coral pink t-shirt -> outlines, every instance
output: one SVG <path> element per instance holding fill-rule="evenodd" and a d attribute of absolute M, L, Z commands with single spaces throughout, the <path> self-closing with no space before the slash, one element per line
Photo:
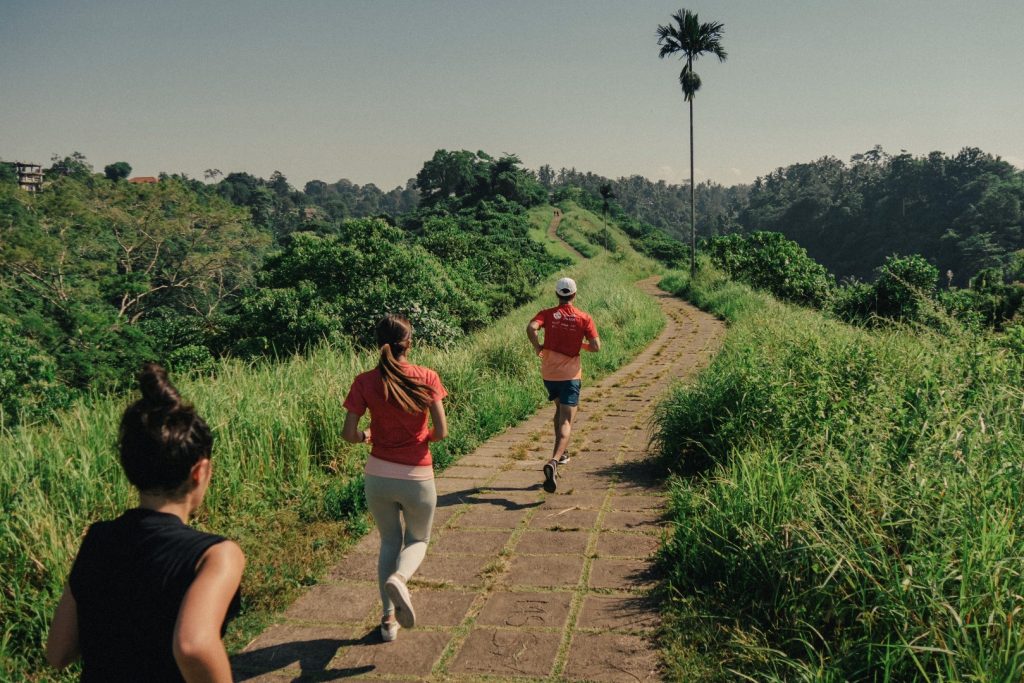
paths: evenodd
<path fill-rule="evenodd" d="M 349 412 L 361 416 L 369 409 L 371 416 L 371 455 L 378 459 L 409 466 L 428 466 L 432 464 L 428 441 L 428 410 L 413 414 L 407 413 L 396 404 L 384 399 L 384 386 L 379 370 L 374 369 L 357 376 L 343 404 Z M 431 369 L 401 362 L 402 369 L 415 380 L 429 386 L 432 401 L 442 400 L 448 394 L 436 372 Z"/>
<path fill-rule="evenodd" d="M 557 307 L 540 311 L 533 319 L 544 329 L 544 337 L 541 368 L 542 378 L 551 381 L 560 381 L 582 378 L 582 368 L 579 356 L 583 340 L 597 339 L 597 331 L 592 318 L 588 314 L 568 303 Z"/>

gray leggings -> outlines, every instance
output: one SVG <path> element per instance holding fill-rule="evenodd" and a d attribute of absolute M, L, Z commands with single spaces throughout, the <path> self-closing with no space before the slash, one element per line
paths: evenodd
<path fill-rule="evenodd" d="M 434 479 L 421 481 L 397 479 L 367 475 L 365 479 L 365 490 L 368 507 L 375 521 L 381 537 L 381 547 L 378 562 L 378 580 L 384 615 L 390 615 L 395 607 L 384 591 L 384 584 L 391 574 L 397 572 L 407 580 L 411 578 L 425 557 L 437 499 Z"/>

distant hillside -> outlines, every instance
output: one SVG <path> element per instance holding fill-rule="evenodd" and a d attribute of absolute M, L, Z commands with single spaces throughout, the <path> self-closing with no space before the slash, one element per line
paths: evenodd
<path fill-rule="evenodd" d="M 951 271 L 953 282 L 962 285 L 984 268 L 1003 268 L 1024 245 L 1024 172 L 997 157 L 975 148 L 966 148 L 951 156 L 936 151 L 918 158 L 904 152 L 893 156 L 877 147 L 843 162 L 833 156 L 780 168 L 757 179 L 752 185 L 723 186 L 705 181 L 696 188 L 698 237 L 709 237 L 735 232 L 774 231 L 796 241 L 837 277 L 873 278 L 877 270 L 890 255 L 920 254 L 944 274 Z M 574 186 L 584 188 L 594 201 L 599 201 L 601 185 L 608 184 L 615 196 L 612 210 L 664 229 L 685 240 L 689 218 L 688 186 L 652 182 L 638 176 L 614 180 L 566 168 L 556 172 L 546 165 L 537 172 L 541 183 L 555 190 Z"/>
<path fill-rule="evenodd" d="M 439 150 L 390 208 L 404 212 L 354 219 L 349 216 L 384 204 L 346 204 L 348 196 L 378 197 L 378 193 L 344 183 L 307 185 L 307 193 L 293 189 L 279 172 L 267 180 L 236 172 L 209 184 L 180 175 L 163 174 L 153 183 L 126 182 L 131 166 L 122 161 L 98 175 L 80 153 L 53 162 L 38 193 L 19 188 L 15 174 L 0 173 L 0 393 L 0 426 L 47 415 L 86 389 L 113 390 L 124 384 L 145 360 L 161 359 L 176 371 L 209 368 L 219 356 L 270 357 L 306 352 L 324 340 L 343 345 L 370 342 L 373 321 L 385 311 L 409 316 L 422 342 L 443 347 L 532 298 L 538 281 L 570 262 L 531 238 L 527 208 L 547 200 L 548 194 L 514 156 Z"/>

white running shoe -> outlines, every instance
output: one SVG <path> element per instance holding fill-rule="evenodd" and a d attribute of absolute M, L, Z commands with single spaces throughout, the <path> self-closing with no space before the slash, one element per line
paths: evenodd
<path fill-rule="evenodd" d="M 381 637 L 384 642 L 391 642 L 396 640 L 399 627 L 398 622 L 394 619 L 387 621 L 381 621 L 380 631 Z"/>
<path fill-rule="evenodd" d="M 405 582 L 400 575 L 394 573 L 387 580 L 385 584 L 385 591 L 395 606 L 395 616 L 399 624 L 405 628 L 413 628 L 415 625 L 415 613 L 411 601 L 411 597 Z"/>

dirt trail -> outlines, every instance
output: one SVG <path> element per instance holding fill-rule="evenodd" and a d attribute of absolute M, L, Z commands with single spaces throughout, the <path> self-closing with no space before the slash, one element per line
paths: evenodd
<path fill-rule="evenodd" d="M 563 247 L 575 257 L 580 260 L 584 260 L 587 258 L 572 246 L 560 238 L 557 233 L 557 230 L 563 217 L 562 210 L 555 208 L 552 219 L 548 229 L 548 236 L 553 240 L 561 243 Z"/>
<path fill-rule="evenodd" d="M 262 681 L 325 680 L 450 681 L 507 680 L 526 681 L 660 681 L 659 654 L 654 638 L 658 608 L 645 596 L 655 580 L 650 559 L 660 543 L 665 501 L 662 476 L 654 470 L 646 451 L 649 419 L 655 403 L 673 381 L 693 375 L 714 354 L 723 336 L 724 323 L 657 288 L 653 277 L 637 285 L 660 303 L 668 319 L 663 333 L 627 366 L 584 390 L 570 449 L 573 461 L 561 468 L 558 493 L 546 495 L 541 488 L 541 467 L 551 453 L 551 408 L 546 408 L 467 455 L 437 479 L 438 508 L 428 557 L 411 583 L 419 623 L 416 629 L 400 632 L 396 643 L 381 644 L 377 635 L 379 608 L 376 580 L 377 533 L 372 531 L 333 569 L 323 583 L 312 588 L 286 612 L 282 623 L 271 627 L 233 659 L 237 680 Z"/>

